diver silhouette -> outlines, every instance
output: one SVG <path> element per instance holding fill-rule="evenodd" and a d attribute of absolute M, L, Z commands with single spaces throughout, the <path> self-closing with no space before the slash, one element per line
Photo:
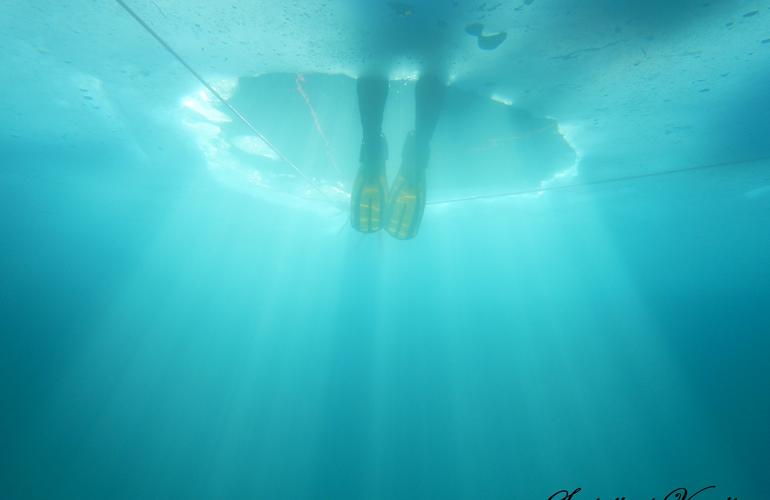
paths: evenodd
<path fill-rule="evenodd" d="M 419 229 L 426 203 L 426 171 L 430 155 L 430 142 L 439 119 L 447 86 L 435 75 L 427 75 L 419 79 L 415 87 L 415 129 L 408 133 L 404 143 L 400 168 L 392 185 L 388 188 L 385 164 L 388 158 L 388 146 L 382 130 L 383 115 L 388 93 L 389 81 L 381 77 L 360 77 L 357 82 L 357 91 L 363 135 L 359 158 L 360 164 L 351 195 L 351 226 L 362 233 L 372 233 L 384 228 L 392 236 L 399 239 L 409 239 L 415 237 Z"/>

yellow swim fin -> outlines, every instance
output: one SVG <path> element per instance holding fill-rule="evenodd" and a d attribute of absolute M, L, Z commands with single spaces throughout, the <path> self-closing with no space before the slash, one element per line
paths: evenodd
<path fill-rule="evenodd" d="M 382 223 L 387 200 L 387 180 L 384 167 L 381 172 L 368 172 L 362 168 L 356 177 L 351 195 L 351 225 L 355 230 L 365 233 L 370 233 L 378 231 L 382 228 Z"/>
<path fill-rule="evenodd" d="M 426 182 L 425 169 L 427 165 L 427 158 L 425 154 L 418 156 L 415 150 L 413 133 L 407 137 L 404 148 L 404 152 L 401 167 L 391 188 L 387 210 L 385 216 L 386 220 L 385 225 L 386 231 L 397 239 L 411 239 L 417 235 L 422 219 L 426 202 Z"/>
<path fill-rule="evenodd" d="M 387 201 L 387 180 L 385 162 L 387 155 L 384 137 L 381 137 L 376 145 L 362 144 L 361 164 L 351 192 L 351 225 L 355 230 L 365 233 L 371 233 L 379 231 L 382 227 Z"/>
<path fill-rule="evenodd" d="M 425 174 L 416 172 L 404 172 L 403 167 L 397 176 L 391 189 L 391 195 L 386 216 L 386 231 L 397 239 L 410 239 L 416 236 L 423 216 L 425 205 Z"/>

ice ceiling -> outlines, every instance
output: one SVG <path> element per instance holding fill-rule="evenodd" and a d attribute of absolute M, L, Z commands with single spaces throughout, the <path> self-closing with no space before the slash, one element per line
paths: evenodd
<path fill-rule="evenodd" d="M 279 147 L 295 152 L 298 134 L 306 147 L 291 159 L 314 175 L 329 177 L 329 189 L 343 191 L 356 156 L 358 138 L 349 137 L 356 123 L 353 77 L 366 72 L 383 72 L 407 82 L 394 84 L 390 122 L 403 128 L 409 113 L 409 79 L 424 71 L 443 72 L 451 79 L 456 121 L 447 120 L 436 141 L 464 145 L 465 157 L 453 150 L 433 161 L 501 163 L 501 155 L 529 165 L 515 171 L 489 169 L 490 175 L 468 178 L 461 168 L 449 169 L 436 184 L 448 192 L 458 185 L 484 188 L 495 182 L 519 186 L 548 182 L 579 168 L 584 179 L 769 156 L 770 92 L 770 2 L 763 0 L 699 1 L 543 0 L 487 1 L 445 0 L 396 2 L 373 0 L 302 0 L 292 1 L 128 0 L 128 4 L 206 78 L 220 86 Z M 86 0 L 56 1 L 5 0 L 0 7 L 0 61 L 6 70 L 0 100 L 4 126 L 0 133 L 0 143 L 73 143 L 133 139 L 139 149 L 156 139 L 148 122 L 159 128 L 180 124 L 194 136 L 210 161 L 275 162 L 261 144 L 230 120 L 189 74 L 114 2 Z M 400 130 L 392 129 L 391 157 L 398 157 Z M 305 118 L 302 127 L 279 120 L 294 113 Z M 515 151 L 500 152 L 507 140 L 523 146 Z M 252 182 L 278 182 L 263 175 L 252 175 Z M 462 111 L 472 104 L 472 117 Z"/>

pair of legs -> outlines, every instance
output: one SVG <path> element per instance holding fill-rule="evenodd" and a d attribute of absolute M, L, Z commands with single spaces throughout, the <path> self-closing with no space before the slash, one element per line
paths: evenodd
<path fill-rule="evenodd" d="M 354 229 L 367 233 L 379 231 L 383 227 L 393 236 L 399 239 L 413 238 L 418 232 L 425 206 L 425 173 L 429 160 L 430 141 L 438 121 L 445 92 L 445 85 L 436 77 L 428 76 L 420 79 L 415 88 L 416 109 L 415 128 L 407 135 L 402 152 L 402 163 L 393 185 L 388 189 L 385 165 L 388 158 L 387 145 L 382 129 L 383 115 L 388 92 L 388 81 L 383 78 L 363 77 L 358 80 L 357 89 L 363 137 L 360 155 L 360 165 L 351 196 L 351 223 Z"/>

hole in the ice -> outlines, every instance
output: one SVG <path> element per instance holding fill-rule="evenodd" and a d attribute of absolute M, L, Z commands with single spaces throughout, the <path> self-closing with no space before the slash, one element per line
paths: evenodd
<path fill-rule="evenodd" d="M 340 75 L 267 74 L 259 77 L 245 77 L 216 83 L 215 87 L 228 89 L 226 101 L 244 115 L 269 142 L 264 142 L 239 121 L 231 118 L 227 109 L 203 91 L 182 98 L 183 118 L 215 177 L 228 185 L 264 197 L 267 192 L 272 200 L 284 196 L 334 204 L 344 210 L 349 200 L 348 192 L 357 171 L 361 134 L 355 79 Z M 538 116 L 515 106 L 511 99 L 503 95 L 482 96 L 449 86 L 439 125 L 432 142 L 428 189 L 429 203 L 522 190 L 535 190 L 565 182 L 577 175 L 577 154 L 567 139 L 568 133 L 553 119 Z M 414 127 L 414 80 L 392 81 L 383 123 L 390 151 L 387 167 L 392 180 L 400 164 L 400 152 L 407 133 Z M 299 167 L 306 178 L 286 167 L 282 155 Z"/>

